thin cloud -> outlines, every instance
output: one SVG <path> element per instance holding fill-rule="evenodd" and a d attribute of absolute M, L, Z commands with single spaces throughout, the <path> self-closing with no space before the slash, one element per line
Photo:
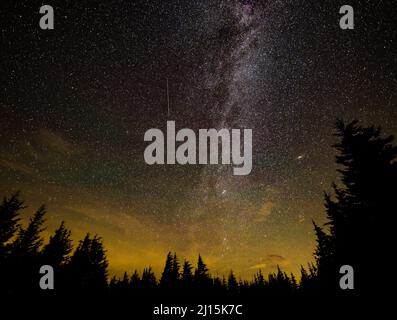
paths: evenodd
<path fill-rule="evenodd" d="M 254 222 L 261 222 L 265 221 L 270 214 L 275 205 L 275 203 L 271 201 L 267 201 L 262 205 L 254 218 Z"/>
<path fill-rule="evenodd" d="M 37 141 L 39 145 L 54 152 L 56 152 L 65 155 L 72 155 L 78 151 L 75 145 L 74 145 L 58 134 L 57 134 L 46 129 L 41 129 L 39 132 Z"/>
<path fill-rule="evenodd" d="M 0 159 L 0 166 L 2 167 L 10 170 L 22 172 L 26 174 L 35 174 L 36 172 L 36 170 L 35 169 L 24 164 L 13 161 L 12 162 L 5 159 Z"/>
<path fill-rule="evenodd" d="M 267 267 L 267 264 L 265 263 L 260 263 L 262 264 L 257 264 L 250 267 L 248 268 L 251 269 L 263 269 Z"/>
<path fill-rule="evenodd" d="M 270 254 L 265 257 L 261 259 L 255 264 L 249 267 L 249 269 L 262 269 L 269 268 L 273 269 L 277 267 L 277 266 L 282 267 L 286 267 L 290 264 L 288 260 L 282 256 L 277 254 Z"/>

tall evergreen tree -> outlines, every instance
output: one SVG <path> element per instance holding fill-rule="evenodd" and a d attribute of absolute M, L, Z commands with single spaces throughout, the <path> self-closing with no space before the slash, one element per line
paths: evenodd
<path fill-rule="evenodd" d="M 54 268 L 58 268 L 67 261 L 67 256 L 71 253 L 72 249 L 72 245 L 71 234 L 70 230 L 66 229 L 64 222 L 62 222 L 58 229 L 56 229 L 55 233 L 51 236 L 48 243 L 44 247 L 42 251 L 42 260 L 44 264 L 49 264 Z"/>
<path fill-rule="evenodd" d="M 183 264 L 181 279 L 185 287 L 186 286 L 190 286 L 193 280 L 193 276 L 192 271 L 193 268 L 189 261 L 185 260 Z"/>
<path fill-rule="evenodd" d="M 176 253 L 174 253 L 172 261 L 172 265 L 171 276 L 172 282 L 174 286 L 177 286 L 178 282 L 180 278 L 180 266 L 179 261 L 177 257 Z"/>
<path fill-rule="evenodd" d="M 328 221 L 326 225 L 328 230 L 315 226 L 317 241 L 316 255 L 318 279 L 321 287 L 328 290 L 332 289 L 339 290 L 339 268 L 343 265 L 350 265 L 354 268 L 356 288 L 372 290 L 379 284 L 377 277 L 372 276 L 377 267 L 377 260 L 372 258 L 379 255 L 384 256 L 391 252 L 390 240 L 386 237 L 391 234 L 390 217 L 396 212 L 397 208 L 395 200 L 397 196 L 397 147 L 392 146 L 393 136 L 382 138 L 380 128 L 369 127 L 365 128 L 358 125 L 357 121 L 346 124 L 342 121 L 338 121 L 336 126 L 339 142 L 335 146 L 338 152 L 336 162 L 339 166 L 338 171 L 341 175 L 342 186 L 333 186 L 334 198 L 327 194 L 325 198 L 325 205 Z"/>
<path fill-rule="evenodd" d="M 12 253 L 16 255 L 27 255 L 34 256 L 38 254 L 39 250 L 43 243 L 43 239 L 41 236 L 41 232 L 45 230 L 42 226 L 45 220 L 44 218 L 46 211 L 44 204 L 36 212 L 31 219 L 26 229 L 20 227 L 17 237 L 12 246 Z"/>
<path fill-rule="evenodd" d="M 209 287 L 211 280 L 208 271 L 209 271 L 200 254 L 198 257 L 197 267 L 195 270 L 194 276 L 194 280 L 195 286 L 199 289 L 206 289 Z"/>
<path fill-rule="evenodd" d="M 40 260 L 39 252 L 43 243 L 43 239 L 41 233 L 45 228 L 43 226 L 45 220 L 44 218 L 46 211 L 44 206 L 41 206 L 30 219 L 30 220 L 26 228 L 19 227 L 19 230 L 15 240 L 12 242 L 7 265 L 8 277 L 5 282 L 4 286 L 12 289 L 10 290 L 27 292 L 38 287 Z"/>
<path fill-rule="evenodd" d="M 143 271 L 141 282 L 141 289 L 143 294 L 146 295 L 153 293 L 157 287 L 157 281 L 154 272 L 153 272 L 151 267 L 147 267 L 149 268 L 145 268 Z"/>
<path fill-rule="evenodd" d="M 130 281 L 130 285 L 133 291 L 135 292 L 140 288 L 140 284 L 141 280 L 137 270 L 134 270 L 134 271 L 131 277 Z"/>
<path fill-rule="evenodd" d="M 230 293 L 236 293 L 238 292 L 238 288 L 239 286 L 236 277 L 234 275 L 233 271 L 230 271 L 228 278 L 227 288 Z"/>
<path fill-rule="evenodd" d="M 62 222 L 59 227 L 55 230 L 54 234 L 50 236 L 48 244 L 45 244 L 40 254 L 40 265 L 49 265 L 53 268 L 54 272 L 54 276 L 56 280 L 56 285 L 57 289 L 62 290 L 65 288 L 65 271 L 66 265 L 70 258 L 69 255 L 73 249 L 72 246 L 71 233 L 65 226 L 64 222 Z"/>
<path fill-rule="evenodd" d="M 263 275 L 261 270 L 259 269 L 255 275 L 254 273 L 254 279 L 253 284 L 256 288 L 261 289 L 263 289 L 265 284 L 264 276 Z"/>
<path fill-rule="evenodd" d="M 0 205 L 0 280 L 3 291 L 8 291 L 11 289 L 12 281 L 9 277 L 16 273 L 15 266 L 15 259 L 10 259 L 10 252 L 12 248 L 12 243 L 11 241 L 17 231 L 20 227 L 19 223 L 20 219 L 19 214 L 20 210 L 24 208 L 23 203 L 19 198 L 19 194 L 18 192 L 9 197 L 4 197 L 2 202 Z"/>
<path fill-rule="evenodd" d="M 71 258 L 67 268 L 70 290 L 77 290 L 89 291 L 99 293 L 104 291 L 107 287 L 108 267 L 108 263 L 105 250 L 101 238 L 96 236 L 92 239 L 88 233 L 83 240 L 79 244 Z"/>
<path fill-rule="evenodd" d="M 0 206 L 0 266 L 2 260 L 9 251 L 10 247 L 8 243 L 15 234 L 19 226 L 19 222 L 20 220 L 19 215 L 19 211 L 24 208 L 23 201 L 19 200 L 19 192 L 13 194 L 10 198 L 4 197 L 2 202 Z"/>
<path fill-rule="evenodd" d="M 123 277 L 119 282 L 119 289 L 121 289 L 122 293 L 125 294 L 127 293 L 130 288 L 130 280 L 127 272 L 124 272 Z"/>
<path fill-rule="evenodd" d="M 164 269 L 161 276 L 159 285 L 160 285 L 161 288 L 170 288 L 172 285 L 173 261 L 173 257 L 170 251 L 167 255 Z"/>

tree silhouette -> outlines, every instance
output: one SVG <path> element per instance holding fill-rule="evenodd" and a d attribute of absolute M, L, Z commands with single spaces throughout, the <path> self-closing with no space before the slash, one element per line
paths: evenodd
<path fill-rule="evenodd" d="M 357 120 L 347 124 L 339 120 L 336 125 L 339 142 L 335 146 L 337 151 L 336 162 L 340 167 L 338 171 L 341 175 L 342 186 L 333 185 L 334 199 L 330 194 L 325 194 L 325 204 L 328 221 L 326 225 L 328 232 L 315 225 L 317 241 L 317 247 L 315 253 L 319 285 L 325 290 L 338 290 L 339 268 L 343 265 L 351 265 L 354 269 L 357 289 L 372 291 L 381 283 L 372 274 L 379 264 L 373 257 L 380 256 L 386 256 L 390 251 L 390 240 L 386 238 L 391 233 L 391 228 L 387 222 L 396 211 L 397 183 L 397 166 L 396 162 L 397 148 L 391 144 L 393 137 L 381 138 L 381 128 L 368 127 L 364 128 L 359 126 Z"/>
<path fill-rule="evenodd" d="M 169 252 L 166 259 L 165 265 L 160 281 L 160 287 L 164 289 L 178 289 L 179 287 L 180 273 L 180 266 L 176 253 L 173 255 Z"/>
<path fill-rule="evenodd" d="M 45 206 L 41 206 L 30 220 L 30 221 L 26 229 L 20 227 L 17 237 L 12 246 L 12 255 L 29 256 L 33 257 L 38 254 L 39 250 L 43 243 L 43 240 L 41 236 L 41 232 L 46 228 L 41 228 L 44 223 L 44 218 L 46 211 Z"/>
<path fill-rule="evenodd" d="M 180 277 L 180 265 L 176 254 L 175 252 L 172 260 L 171 279 L 173 286 L 177 288 L 178 286 L 179 281 Z"/>
<path fill-rule="evenodd" d="M 208 271 L 209 271 L 200 254 L 198 257 L 197 268 L 195 269 L 194 278 L 194 283 L 196 288 L 200 290 L 204 290 L 209 288 L 211 280 Z"/>
<path fill-rule="evenodd" d="M 68 267 L 68 278 L 69 290 L 73 288 L 76 290 L 89 291 L 99 293 L 104 291 L 107 287 L 108 263 L 101 238 L 96 236 L 91 239 L 88 233 L 83 240 L 79 244 L 71 258 Z"/>
<path fill-rule="evenodd" d="M 19 222 L 20 220 L 19 215 L 19 211 L 23 208 L 23 202 L 18 199 L 20 193 L 14 193 L 10 198 L 4 197 L 2 202 L 0 206 L 0 268 L 2 261 L 4 264 L 4 260 L 9 253 L 11 246 L 9 240 L 14 236 L 16 232 L 19 227 Z"/>
<path fill-rule="evenodd" d="M 143 295 L 149 295 L 153 293 L 156 289 L 157 285 L 157 281 L 154 272 L 153 272 L 151 267 L 147 267 L 143 271 L 141 282 L 141 290 Z"/>
<path fill-rule="evenodd" d="M 18 277 L 14 288 L 12 288 L 13 282 L 12 278 L 18 274 L 16 273 L 20 270 L 17 259 L 11 255 L 13 244 L 11 241 L 20 227 L 19 220 L 20 222 L 19 214 L 20 210 L 24 208 L 23 201 L 19 200 L 19 191 L 8 198 L 4 197 L 0 207 L 0 279 L 3 290 L 9 293 L 18 289 L 23 283 L 24 279 Z"/>
<path fill-rule="evenodd" d="M 170 251 L 167 255 L 166 259 L 165 266 L 160 279 L 160 283 L 159 283 L 161 288 L 171 288 L 172 284 L 173 270 L 173 257 Z"/>
<path fill-rule="evenodd" d="M 265 285 L 265 280 L 261 270 L 259 270 L 254 274 L 254 278 L 253 280 L 252 287 L 257 291 L 262 291 Z"/>
<path fill-rule="evenodd" d="M 279 293 L 285 294 L 289 294 L 294 292 L 296 288 L 293 281 L 286 273 L 281 270 L 279 266 L 277 266 L 277 273 L 273 273 L 269 274 L 267 283 L 266 285 L 267 289 L 274 293 L 281 294 Z"/>
<path fill-rule="evenodd" d="M 186 290 L 188 290 L 192 287 L 193 279 L 193 275 L 192 270 L 193 268 L 189 261 L 185 260 L 183 264 L 181 278 L 182 284 L 182 288 Z"/>
<path fill-rule="evenodd" d="M 12 287 L 14 291 L 23 290 L 30 290 L 38 286 L 38 270 L 40 265 L 39 254 L 40 249 L 43 243 L 43 239 L 40 233 L 45 229 L 43 226 L 45 220 L 44 218 L 46 211 L 44 206 L 41 206 L 30 219 L 30 220 L 26 228 L 19 227 L 18 233 L 14 241 L 11 246 L 8 269 L 10 278 L 15 283 L 8 283 L 7 286 Z"/>
<path fill-rule="evenodd" d="M 135 293 L 139 290 L 141 281 L 140 277 L 137 270 L 134 270 L 134 271 L 131 277 L 130 282 L 130 286 L 133 292 L 134 293 Z"/>
<path fill-rule="evenodd" d="M 61 288 L 65 286 L 65 279 L 66 265 L 69 261 L 69 255 L 72 251 L 73 247 L 72 246 L 71 233 L 65 226 L 64 222 L 61 222 L 59 228 L 55 230 L 54 234 L 50 236 L 48 244 L 45 244 L 40 254 L 40 265 L 49 265 L 53 268 L 54 272 L 54 276 L 57 280 L 57 287 Z"/>
<path fill-rule="evenodd" d="M 54 235 L 50 236 L 49 241 L 44 247 L 41 254 L 43 263 L 51 265 L 54 268 L 58 268 L 67 262 L 68 255 L 71 253 L 72 249 L 71 231 L 66 229 L 63 221 L 57 230 L 56 228 Z"/>
<path fill-rule="evenodd" d="M 123 277 L 119 283 L 118 282 L 119 288 L 125 295 L 129 290 L 130 288 L 130 280 L 127 272 L 124 272 Z"/>
<path fill-rule="evenodd" d="M 0 206 L 0 257 L 5 257 L 9 253 L 10 247 L 9 241 L 15 234 L 15 233 L 19 227 L 19 222 L 20 220 L 19 215 L 19 211 L 24 208 L 23 201 L 19 200 L 19 192 L 13 194 L 10 198 L 4 197 L 2 202 Z M 1 259 L 0 262 L 1 265 Z"/>
<path fill-rule="evenodd" d="M 228 278 L 227 284 L 227 288 L 229 292 L 230 293 L 234 294 L 238 292 L 239 285 L 237 281 L 235 275 L 234 277 L 233 271 L 230 271 Z"/>

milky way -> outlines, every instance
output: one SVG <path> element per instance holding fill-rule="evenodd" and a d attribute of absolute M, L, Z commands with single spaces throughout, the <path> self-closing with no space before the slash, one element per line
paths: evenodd
<path fill-rule="evenodd" d="M 392 26 L 396 15 L 392 0 L 371 4 L 364 1 L 351 1 L 356 17 L 354 30 L 342 31 L 339 27 L 339 7 L 345 2 L 301 1 L 112 1 L 107 4 L 93 4 L 88 1 L 66 1 L 54 4 L 56 29 L 49 31 L 39 30 L 39 1 L 1 1 L 1 75 L 0 190 L 3 195 L 19 189 L 29 205 L 25 218 L 41 203 L 46 203 L 49 211 L 47 235 L 64 219 L 76 241 L 87 232 L 101 234 L 107 247 L 112 274 L 151 265 L 160 273 L 167 251 L 176 251 L 181 257 L 193 260 L 201 253 L 213 273 L 226 274 L 231 268 L 242 277 L 251 277 L 258 267 L 269 273 L 279 265 L 287 271 L 297 272 L 301 265 L 311 261 L 314 244 L 312 219 L 324 223 L 323 194 L 337 178 L 333 148 L 333 125 L 336 118 L 359 119 L 362 124 L 380 124 L 388 134 L 397 134 L 396 89 L 396 33 Z M 167 120 L 175 120 L 177 129 L 232 128 L 253 130 L 253 170 L 249 176 L 233 176 L 231 166 L 222 165 L 200 166 L 148 166 L 143 159 L 145 131 L 151 128 L 165 129 Z M 167 101 L 167 78 L 169 85 L 169 113 Z"/>

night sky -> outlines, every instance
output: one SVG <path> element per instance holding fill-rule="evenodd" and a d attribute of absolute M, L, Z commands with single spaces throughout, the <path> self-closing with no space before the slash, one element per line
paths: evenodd
<path fill-rule="evenodd" d="M 64 220 L 72 232 L 75 243 L 87 232 L 102 235 L 108 253 L 111 275 L 151 265 L 157 273 L 161 271 L 168 250 L 194 262 L 200 252 L 213 274 L 226 274 L 232 268 L 238 276 L 249 279 L 259 267 L 266 274 L 278 265 L 287 271 L 298 272 L 300 265 L 311 261 L 315 243 L 312 222 L 324 223 L 323 191 L 331 191 L 331 182 L 337 179 L 333 148 L 333 125 L 337 117 L 347 120 L 358 119 L 364 125 L 382 125 L 386 134 L 397 134 L 397 49 L 395 1 L 213 1 L 101 1 L 54 1 L 1 1 L 0 96 L 0 195 L 20 190 L 29 207 L 23 215 L 27 218 L 41 202 L 48 207 L 47 236 Z M 145 131 L 152 128 L 166 129 L 166 120 L 175 120 L 177 129 L 224 128 L 249 128 L 253 130 L 253 169 L 249 176 L 234 176 L 230 165 L 147 165 L 143 159 Z M 39 26 L 39 9 L 42 4 L 53 5 L 55 13 L 55 30 L 42 31 Z M 344 4 L 351 4 L 355 11 L 355 30 L 341 30 L 339 26 L 339 8 Z M 170 114 L 167 109 L 167 78 L 169 83 Z"/>

